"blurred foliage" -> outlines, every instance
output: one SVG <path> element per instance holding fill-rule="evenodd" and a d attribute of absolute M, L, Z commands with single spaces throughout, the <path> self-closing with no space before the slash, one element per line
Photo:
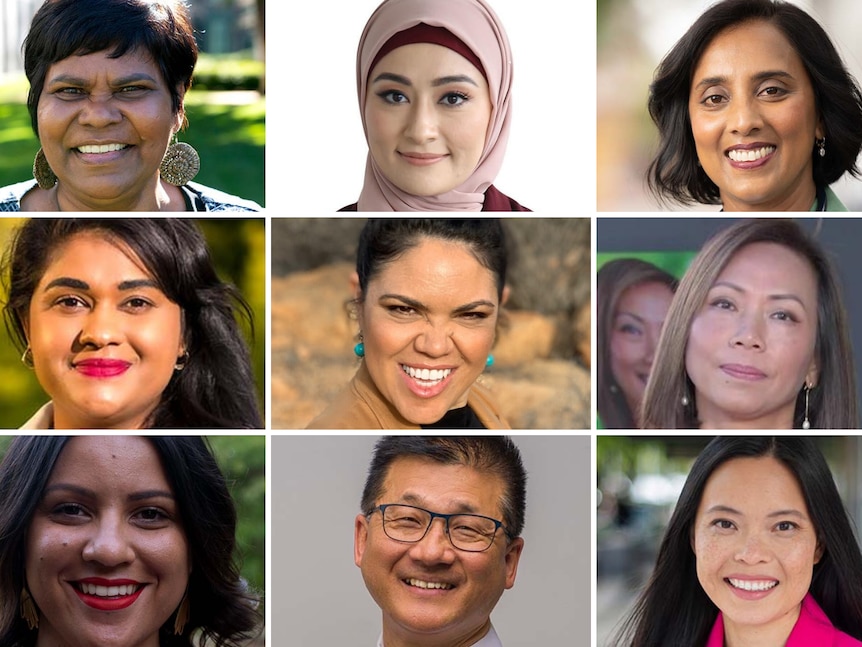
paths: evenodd
<path fill-rule="evenodd" d="M 208 441 L 227 481 L 230 492 L 236 504 L 238 517 L 237 534 L 238 558 L 242 566 L 241 573 L 255 591 L 263 595 L 265 591 L 265 456 L 266 440 L 264 436 L 211 436 Z M 13 436 L 0 436 L 0 458 L 5 455 Z"/>
<path fill-rule="evenodd" d="M 254 60 L 250 52 L 239 52 L 225 55 L 200 54 L 194 73 L 192 87 L 201 90 L 221 91 L 240 90 L 256 90 L 263 87 L 263 79 L 265 72 L 265 65 L 262 61 Z"/>
<path fill-rule="evenodd" d="M 194 181 L 254 201 L 263 206 L 265 202 L 264 183 L 265 101 L 262 97 L 251 103 L 235 105 L 221 95 L 193 88 L 187 95 L 185 103 L 189 127 L 179 135 L 179 139 L 189 143 L 197 149 L 201 158 L 201 169 Z M 32 174 L 33 159 L 40 145 L 32 130 L 26 99 L 28 88 L 26 81 L 15 80 L 0 86 L 0 181 L 0 187 L 30 179 Z"/>
<path fill-rule="evenodd" d="M 251 330 L 246 330 L 252 352 L 253 367 L 261 411 L 264 412 L 266 315 L 266 263 L 265 222 L 263 218 L 253 219 L 215 218 L 197 221 L 207 240 L 220 278 L 237 286 L 252 308 L 254 320 L 254 337 L 252 343 Z M 20 354 L 6 334 L 0 333 L 0 402 L 0 428 L 18 428 L 48 399 L 35 378 L 35 374 L 21 363 Z M 13 229 L 25 219 L 21 218 L 0 218 L 0 248 L 5 249 Z M 6 301 L 5 287 L 8 277 L 3 277 L 4 287 L 0 292 L 0 301 Z"/>

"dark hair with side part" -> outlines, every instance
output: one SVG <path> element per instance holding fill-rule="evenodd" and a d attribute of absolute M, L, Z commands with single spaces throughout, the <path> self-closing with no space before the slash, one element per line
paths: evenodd
<path fill-rule="evenodd" d="M 642 422 L 644 428 L 657 429 L 697 428 L 700 424 L 693 384 L 687 374 L 685 362 L 686 349 L 693 320 L 704 304 L 708 293 L 720 274 L 736 253 L 746 246 L 755 243 L 775 243 L 793 251 L 808 262 L 816 278 L 818 299 L 815 356 L 818 369 L 818 382 L 809 392 L 809 421 L 812 429 L 854 429 L 858 427 L 856 388 L 848 319 L 836 270 L 821 246 L 794 221 L 785 219 L 744 219 L 717 233 L 704 245 L 681 280 L 667 315 L 643 401 Z M 805 390 L 800 383 L 793 420 L 793 428 L 801 428 L 805 410 Z M 685 407 L 680 404 L 684 395 L 690 401 Z"/>
<path fill-rule="evenodd" d="M 81 218 L 56 219 L 32 218 L 14 233 L 3 260 L 2 274 L 8 282 L 4 314 L 7 331 L 21 350 L 27 347 L 26 321 L 32 297 L 56 249 L 80 233 L 96 233 L 125 251 L 125 247 L 136 255 L 162 292 L 181 308 L 184 340 L 188 358 L 183 371 L 175 371 L 149 421 L 149 427 L 174 428 L 262 428 L 249 352 L 237 318 L 244 318 L 253 329 L 251 308 L 234 287 L 221 281 L 216 273 L 205 239 L 192 220 L 171 218 L 121 218 L 115 219 Z"/>
<path fill-rule="evenodd" d="M 498 295 L 501 300 L 506 282 L 507 258 L 506 238 L 501 220 L 493 218 L 471 219 L 456 219 L 442 218 L 430 219 L 412 218 L 406 219 L 381 218 L 368 220 L 360 233 L 357 255 L 356 268 L 362 295 L 366 293 L 369 280 L 377 274 L 383 266 L 393 261 L 420 243 L 422 238 L 429 237 L 463 244 L 468 246 L 480 264 L 494 274 Z"/>
<path fill-rule="evenodd" d="M 256 608 L 260 600 L 247 590 L 247 585 L 241 580 L 236 560 L 236 509 L 223 476 L 205 439 L 197 436 L 185 437 L 154 436 L 146 438 L 156 449 L 176 500 L 190 551 L 192 567 L 188 587 L 190 615 L 182 635 L 174 635 L 174 613 L 164 624 L 159 634 L 160 647 L 190 647 L 198 644 L 198 632 L 216 647 L 238 647 L 258 631 L 261 620 Z M 70 437 L 60 436 L 18 436 L 12 442 L 0 466 L 0 574 L 0 644 L 18 647 L 34 647 L 38 633 L 30 630 L 20 614 L 20 596 L 24 585 L 27 538 L 32 519 L 54 466 Z"/>
<path fill-rule="evenodd" d="M 518 449 L 509 437 L 480 436 L 468 437 L 384 436 L 376 443 L 373 457 L 366 480 L 361 502 L 361 511 L 369 515 L 380 501 L 390 466 L 400 458 L 422 458 L 445 465 L 464 465 L 500 479 L 505 489 L 500 505 L 504 523 L 511 539 L 519 536 L 523 530 L 526 505 L 526 484 L 527 476 Z"/>
<path fill-rule="evenodd" d="M 605 263 L 596 275 L 598 355 L 597 378 L 597 409 L 603 425 L 607 429 L 638 428 L 636 417 L 639 412 L 633 412 L 628 405 L 625 396 L 618 387 L 612 369 L 611 346 L 615 316 L 620 299 L 627 289 L 651 283 L 664 285 L 672 292 L 676 291 L 677 280 L 669 273 L 648 262 L 635 258 L 621 258 Z"/>
<path fill-rule="evenodd" d="M 68 57 L 107 51 L 110 58 L 118 58 L 128 53 L 136 52 L 150 56 L 160 71 L 171 95 L 174 115 L 182 109 L 184 95 L 191 85 L 193 71 L 197 61 L 198 51 L 186 4 L 180 0 L 46 0 L 35 15 L 23 47 L 25 72 L 30 84 L 28 104 L 33 130 L 38 135 L 37 109 L 49 66 Z"/>
<path fill-rule="evenodd" d="M 697 512 L 707 481 L 717 468 L 729 460 L 744 457 L 774 457 L 793 473 L 800 487 L 823 554 L 814 568 L 809 591 L 835 627 L 862 641 L 862 556 L 857 539 L 826 461 L 817 446 L 809 437 L 762 437 L 736 436 L 714 438 L 694 462 L 663 537 L 652 576 L 612 644 L 618 647 L 674 647 L 684 645 L 704 645 L 719 611 L 700 586 L 696 571 L 696 558 L 692 546 L 692 534 Z"/>
<path fill-rule="evenodd" d="M 656 71 L 648 103 L 649 112 L 659 131 L 660 138 L 658 151 L 648 170 L 647 179 L 651 191 L 662 202 L 669 199 L 684 204 L 720 204 L 719 188 L 699 165 L 689 113 L 689 99 L 693 74 L 704 52 L 712 41 L 722 30 L 750 21 L 765 21 L 774 26 L 785 36 L 801 59 L 812 85 L 817 113 L 822 122 L 827 148 L 826 156 L 821 158 L 812 139 L 813 180 L 816 187 L 823 188 L 836 181 L 846 172 L 859 178 L 856 160 L 862 148 L 862 95 L 857 82 L 848 71 L 824 29 L 812 17 L 795 5 L 779 0 L 722 0 L 705 11 L 663 59 Z"/>

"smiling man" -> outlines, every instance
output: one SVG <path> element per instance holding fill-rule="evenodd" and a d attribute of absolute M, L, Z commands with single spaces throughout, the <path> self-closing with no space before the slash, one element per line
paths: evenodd
<path fill-rule="evenodd" d="M 505 590 L 513 587 L 524 542 L 520 535 L 524 522 L 526 477 L 519 451 L 508 437 L 444 437 L 386 436 L 377 443 L 362 497 L 362 512 L 356 517 L 354 557 L 370 593 L 382 610 L 383 630 L 377 647 L 439 646 L 444 647 L 501 647 L 501 643 L 491 623 L 490 614 Z"/>

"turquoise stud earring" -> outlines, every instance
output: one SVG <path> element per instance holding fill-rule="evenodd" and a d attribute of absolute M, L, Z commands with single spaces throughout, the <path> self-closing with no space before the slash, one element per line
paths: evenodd
<path fill-rule="evenodd" d="M 486 362 L 486 368 L 489 368 L 493 366 L 494 362 L 495 361 L 494 356 L 489 354 L 487 357 Z"/>
<path fill-rule="evenodd" d="M 364 342 L 364 338 L 361 332 L 358 334 L 359 342 L 354 347 L 354 354 L 359 358 L 363 358 L 365 355 Z"/>

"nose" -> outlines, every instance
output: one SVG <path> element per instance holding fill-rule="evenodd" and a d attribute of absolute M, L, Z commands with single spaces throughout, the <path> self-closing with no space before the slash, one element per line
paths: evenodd
<path fill-rule="evenodd" d="M 122 114 L 117 105 L 117 101 L 112 94 L 104 93 L 91 93 L 86 100 L 81 102 L 81 109 L 78 116 L 78 120 L 80 124 L 97 128 L 101 128 L 118 123 L 123 119 Z"/>
<path fill-rule="evenodd" d="M 416 337 L 414 345 L 416 350 L 420 353 L 430 357 L 441 357 L 450 353 L 453 340 L 453 336 L 454 332 L 449 329 L 448 325 L 428 321 L 424 329 Z"/>
<path fill-rule="evenodd" d="M 100 518 L 93 524 L 93 533 L 83 548 L 83 560 L 89 562 L 95 562 L 105 566 L 112 567 L 132 562 L 134 558 L 134 551 L 128 537 L 126 536 L 127 528 L 119 516 L 111 514 Z"/>
<path fill-rule="evenodd" d="M 81 345 L 99 348 L 113 344 L 120 344 L 123 334 L 120 320 L 121 314 L 106 305 L 96 304 L 88 314 L 83 322 L 79 338 Z"/>
<path fill-rule="evenodd" d="M 446 520 L 441 518 L 434 518 L 425 536 L 418 542 L 412 544 L 410 552 L 413 559 L 429 564 L 451 563 L 454 557 L 454 549 L 447 535 L 446 528 Z"/>
<path fill-rule="evenodd" d="M 764 350 L 765 346 L 764 337 L 762 328 L 763 324 L 761 317 L 753 313 L 752 314 L 741 317 L 738 323 L 738 327 L 731 339 L 731 346 L 745 348 L 755 350 Z"/>
<path fill-rule="evenodd" d="M 740 539 L 740 543 L 734 555 L 735 560 L 747 564 L 755 564 L 769 561 L 769 552 L 758 532 L 749 532 Z"/>
<path fill-rule="evenodd" d="M 733 133 L 745 136 L 749 135 L 758 130 L 762 127 L 762 118 L 757 102 L 752 98 L 737 98 L 730 102 L 728 117 L 728 123 Z"/>
<path fill-rule="evenodd" d="M 411 106 L 404 134 L 411 141 L 418 144 L 424 144 L 437 138 L 437 121 L 434 107 L 426 101 L 418 100 Z"/>

